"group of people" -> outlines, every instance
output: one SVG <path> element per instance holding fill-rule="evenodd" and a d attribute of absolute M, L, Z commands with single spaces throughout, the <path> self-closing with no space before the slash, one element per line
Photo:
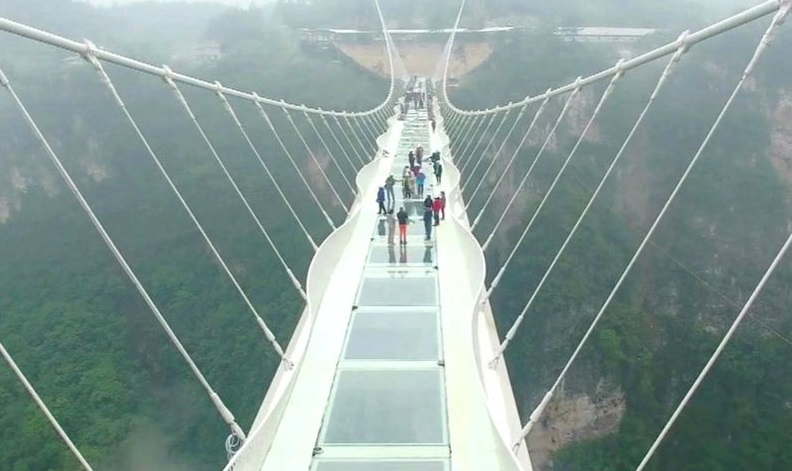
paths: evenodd
<path fill-rule="evenodd" d="M 423 169 L 425 158 L 423 145 L 419 145 L 408 153 L 408 165 L 404 167 L 401 177 L 403 200 L 408 201 L 414 198 L 423 199 L 422 207 L 425 232 L 425 240 L 431 240 L 432 228 L 439 225 L 441 220 L 445 220 L 445 212 L 446 200 L 445 192 L 441 191 L 438 196 L 425 195 L 427 176 Z M 399 229 L 399 245 L 407 245 L 407 227 L 412 222 L 403 204 L 394 214 L 395 197 L 393 188 L 397 180 L 391 174 L 386 180 L 384 186 L 380 187 L 377 194 L 378 214 L 385 215 L 385 221 L 387 226 L 388 246 L 395 246 L 395 233 L 397 224 Z M 417 78 L 413 77 L 408 84 L 404 97 L 400 101 L 401 120 L 406 114 L 410 102 L 414 102 L 416 109 L 423 109 L 425 101 L 428 105 L 432 132 L 436 130 L 436 123 L 431 109 L 432 97 L 428 82 L 418 83 Z M 443 168 L 440 152 L 436 150 L 428 158 L 438 185 L 442 180 Z"/>
<path fill-rule="evenodd" d="M 446 199 L 445 192 L 441 191 L 439 195 L 433 198 L 431 195 L 427 195 L 423 202 L 423 219 L 425 231 L 425 240 L 430 240 L 433 226 L 438 226 L 441 220 L 445 220 L 445 213 Z M 387 209 L 386 214 L 388 245 L 395 245 L 394 238 L 397 222 L 399 229 L 399 245 L 407 245 L 407 232 L 408 226 L 412 221 L 404 207 L 405 206 L 401 206 L 394 216 L 393 208 Z"/>
<path fill-rule="evenodd" d="M 405 118 L 407 112 L 410 108 L 410 103 L 413 103 L 416 110 L 427 108 L 432 116 L 433 93 L 429 90 L 430 84 L 428 81 L 422 82 L 418 82 L 417 77 L 413 77 L 408 81 L 404 95 L 399 101 L 400 114 L 399 119 L 402 120 Z M 436 125 L 433 122 L 433 131 Z"/>
<path fill-rule="evenodd" d="M 403 195 L 404 199 L 411 199 L 414 197 L 423 198 L 426 184 L 426 175 L 423 170 L 424 156 L 424 151 L 423 147 L 419 145 L 414 152 L 410 151 L 408 155 L 408 166 L 405 166 L 402 174 L 403 190 Z M 439 151 L 435 151 L 430 157 L 432 164 L 432 169 L 438 184 L 442 182 L 442 175 L 443 169 Z"/>

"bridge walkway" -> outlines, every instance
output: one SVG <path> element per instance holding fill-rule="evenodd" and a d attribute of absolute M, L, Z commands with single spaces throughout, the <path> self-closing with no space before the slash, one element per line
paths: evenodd
<path fill-rule="evenodd" d="M 261 470 L 362 471 L 469 471 L 513 469 L 500 466 L 496 432 L 489 417 L 485 394 L 478 377 L 472 342 L 472 312 L 480 287 L 469 278 L 466 254 L 459 247 L 477 247 L 475 241 L 449 213 L 427 241 L 424 236 L 422 198 L 404 199 L 400 180 L 394 188 L 396 199 L 386 204 L 396 212 L 403 206 L 410 216 L 407 244 L 388 244 L 388 224 L 377 212 L 376 193 L 389 174 L 401 180 L 409 150 L 422 144 L 427 158 L 440 142 L 431 132 L 426 111 L 410 109 L 404 122 L 394 122 L 383 149 L 388 153 L 360 171 L 372 175 L 356 213 L 350 217 L 349 238 L 327 286 L 292 390 Z M 428 157 L 423 163 L 428 182 L 425 194 L 439 195 L 455 182 L 436 184 Z M 467 233 L 469 240 L 458 240 Z"/>

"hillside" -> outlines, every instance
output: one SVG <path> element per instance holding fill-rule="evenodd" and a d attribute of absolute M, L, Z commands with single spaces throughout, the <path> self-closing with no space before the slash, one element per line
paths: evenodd
<path fill-rule="evenodd" d="M 564 385 L 563 391 L 528 440 L 540 471 L 632 471 L 747 296 L 791 225 L 792 62 L 786 58 L 792 41 L 787 25 L 726 121 Z M 216 471 L 224 464 L 226 427 L 59 177 L 5 93 L 0 98 L 0 303 L 0 337 L 96 469 L 116 471 Z M 245 428 L 249 425 L 279 361 L 121 113 L 88 65 L 63 61 L 69 56 L 2 34 L 0 64 L 190 352 Z M 741 29 L 689 53 L 647 118 L 606 189 L 505 355 L 521 414 L 526 418 L 563 365 L 734 85 L 762 27 Z M 222 10 L 182 5 L 139 7 L 135 28 L 124 28 L 124 9 L 99 12 L 70 2 L 16 0 L 0 4 L 0 11 L 77 38 L 86 37 L 152 62 L 167 62 L 184 44 L 170 43 L 175 36 L 216 43 L 222 51 L 218 60 L 191 64 L 188 71 L 244 90 L 325 108 L 367 109 L 387 93 L 387 81 L 348 62 L 302 53 L 292 32 L 262 9 Z M 792 394 L 790 293 L 791 265 L 786 260 L 721 362 L 649 468 L 653 471 L 783 471 L 792 469 Z M 155 150 L 282 344 L 287 342 L 303 303 L 182 109 L 162 81 L 109 67 L 108 72 Z M 516 317 L 646 101 L 662 66 L 627 74 L 492 298 L 501 336 Z M 532 95 L 615 63 L 620 52 L 609 46 L 562 43 L 546 34 L 529 34 L 464 53 L 470 70 L 450 97 L 461 108 L 478 109 Z M 183 87 L 195 113 L 299 278 L 304 279 L 311 251 L 241 136 L 214 95 Z M 8 368 L 0 366 L 0 470 L 29 471 L 80 469 Z M 599 99 L 594 89 L 580 96 L 486 256 L 491 276 L 523 228 Z M 582 2 L 538 3 L 472 1 L 467 24 L 474 25 L 498 15 L 543 15 L 549 26 L 569 20 Z M 618 10 L 618 21 L 693 22 L 695 13 L 670 4 L 602 2 L 583 5 L 597 22 Z M 553 102 L 476 230 L 484 237 L 546 137 L 562 103 Z M 256 145 L 279 178 L 294 182 L 296 177 L 258 111 L 232 100 Z M 396 25 L 451 23 L 456 3 L 392 0 L 384 6 Z M 342 19 L 362 28 L 373 21 L 370 1 L 316 0 L 314 23 Z M 285 190 L 317 240 L 330 230 L 299 184 Z M 291 149 L 301 145 L 282 115 L 271 114 Z M 428 68 L 434 45 L 402 50 Z M 317 174 L 308 176 L 324 202 L 333 198 Z M 376 55 L 364 47 L 365 62 L 377 69 Z M 525 122 L 505 148 L 514 151 Z M 655 43 L 636 43 L 630 52 L 651 48 Z"/>
<path fill-rule="evenodd" d="M 746 298 L 788 231 L 792 184 L 787 163 L 792 126 L 788 97 L 792 89 L 782 52 L 792 40 L 786 31 L 734 106 L 653 239 L 609 309 L 561 390 L 528 440 L 537 469 L 558 471 L 633 470 Z M 763 24 L 736 31 L 688 53 L 635 137 L 583 226 L 534 304 L 506 356 L 520 411 L 526 420 L 574 348 L 728 96 L 761 33 Z M 739 334 L 648 469 L 659 470 L 781 470 L 792 466 L 788 446 L 792 421 L 792 379 L 785 365 L 792 346 L 786 281 L 792 273 L 788 260 L 763 295 Z M 660 71 L 660 65 L 627 75 L 585 141 L 494 294 L 493 304 L 500 331 L 504 332 L 518 314 L 643 107 Z M 530 37 L 500 50 L 452 91 L 452 100 L 461 108 L 478 109 L 542 91 L 548 85 L 559 85 L 613 64 L 611 53 L 601 45 L 552 44 Z M 531 216 L 598 101 L 597 91 L 589 91 L 577 99 L 519 199 L 519 208 L 509 214 L 488 257 L 488 266 L 498 267 Z M 519 169 L 509 173 L 477 231 L 485 237 L 494 221 L 542 144 L 562 103 L 554 101 L 517 160 Z M 523 134 L 517 131 L 504 152 L 508 157 Z M 483 188 L 490 188 L 499 172 L 492 172 Z M 470 202 L 475 212 L 483 201 Z"/>
<path fill-rule="evenodd" d="M 407 70 L 414 75 L 431 77 L 437 69 L 439 63 L 443 62 L 443 52 L 445 44 L 428 41 L 423 42 L 397 43 L 397 48 Z M 474 70 L 488 59 L 494 49 L 493 44 L 487 41 L 480 42 L 468 42 L 455 47 L 449 65 L 449 76 L 456 78 L 462 77 Z M 371 71 L 384 77 L 389 77 L 387 58 L 383 52 L 381 44 L 340 43 L 336 46 L 342 53 Z"/>
<path fill-rule="evenodd" d="M 0 136 L 0 268 L 0 337 L 95 469 L 119 471 L 217 471 L 226 460 L 223 444 L 228 431 L 201 388 L 104 245 L 5 93 L 0 95 Z M 279 360 L 138 139 L 93 70 L 86 63 L 63 61 L 67 55 L 2 34 L 2 66 L 58 154 L 179 337 L 243 427 L 248 428 Z M 178 102 L 162 81 L 108 66 L 107 70 L 145 136 L 279 341 L 285 345 L 304 304 Z M 373 74 L 361 74 L 359 68 L 303 55 L 281 28 L 272 25 L 260 10 L 231 11 L 203 24 L 199 37 L 218 42 L 224 49 L 219 61 L 193 65 L 191 72 L 240 88 L 329 108 L 365 109 L 380 102 L 389 84 Z M 304 279 L 311 251 L 256 159 L 213 93 L 182 89 L 218 151 L 299 278 Z M 80 467 L 5 365 L 0 373 L 0 469 L 20 471 L 76 470 Z M 297 177 L 256 109 L 231 101 L 276 177 L 292 182 Z M 289 185 L 285 190 L 316 239 L 321 240 L 330 230 L 299 186 Z M 70 26 L 92 37 L 95 11 L 65 2 L 39 14 L 41 24 L 81 12 L 82 20 Z M 300 143 L 279 110 L 269 110 L 284 140 L 293 150 Z M 331 193 L 316 174 L 315 188 L 321 199 L 331 200 Z M 321 73 L 326 90 L 310 87 Z M 146 59 L 154 61 L 170 52 L 162 48 Z M 308 137 L 308 124 L 297 117 L 299 126 Z M 332 216 L 341 217 L 341 208 L 329 206 Z M 309 157 L 296 153 L 300 165 Z M 34 14 L 26 20 L 39 24 Z"/>

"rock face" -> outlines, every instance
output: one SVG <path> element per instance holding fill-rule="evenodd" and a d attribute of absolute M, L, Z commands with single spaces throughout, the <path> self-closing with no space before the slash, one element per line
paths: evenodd
<path fill-rule="evenodd" d="M 550 404 L 541 420 L 533 429 L 528 438 L 528 445 L 534 469 L 544 471 L 553 469 L 552 457 L 555 452 L 571 443 L 603 437 L 617 431 L 624 416 L 627 404 L 624 394 L 620 389 L 613 389 L 602 383 L 597 388 L 597 393 L 592 396 L 586 395 L 576 395 L 567 397 L 562 394 Z"/>
<path fill-rule="evenodd" d="M 397 43 L 396 46 L 407 70 L 415 75 L 419 75 L 432 77 L 442 60 L 445 42 L 417 41 L 408 43 Z M 449 66 L 449 77 L 459 78 L 470 72 L 486 61 L 494 50 L 493 46 L 487 41 L 461 43 L 454 47 Z M 372 43 L 339 43 L 337 46 L 340 51 L 364 67 L 384 77 L 389 77 L 389 70 L 387 57 L 380 42 Z"/>

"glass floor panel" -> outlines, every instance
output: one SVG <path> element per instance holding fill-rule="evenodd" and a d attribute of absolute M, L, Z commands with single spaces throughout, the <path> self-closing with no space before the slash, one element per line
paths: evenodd
<path fill-rule="evenodd" d="M 372 245 L 367 264 L 395 265 L 414 264 L 433 266 L 436 261 L 436 254 L 433 244 L 412 244 L 400 245 L 397 240 L 395 245 Z"/>
<path fill-rule="evenodd" d="M 413 215 L 409 216 L 411 221 L 408 225 L 407 232 L 407 236 L 420 236 L 423 238 L 425 235 L 425 228 L 423 220 L 423 212 L 419 218 Z M 384 218 L 381 218 L 377 223 L 374 236 L 374 241 L 381 244 L 387 244 L 387 224 Z M 398 223 L 394 229 L 395 230 L 394 239 L 395 243 L 398 244 Z M 434 226 L 432 229 L 432 235 L 434 235 Z"/>
<path fill-rule="evenodd" d="M 437 310 L 383 312 L 360 310 L 355 312 L 345 351 L 344 358 L 348 360 L 392 360 L 427 361 L 440 359 L 438 315 Z"/>
<path fill-rule="evenodd" d="M 314 471 L 447 471 L 446 461 L 410 461 L 406 460 L 370 461 L 319 461 Z"/>
<path fill-rule="evenodd" d="M 358 295 L 357 306 L 433 306 L 438 304 L 438 293 L 435 273 L 422 273 L 418 276 L 406 276 L 404 272 L 395 271 L 384 276 L 373 277 L 366 274 Z"/>
<path fill-rule="evenodd" d="M 444 445 L 448 443 L 444 401 L 442 370 L 439 368 L 428 370 L 339 370 L 336 387 L 322 439 L 323 444 L 365 445 L 384 444 L 405 444 Z"/>

